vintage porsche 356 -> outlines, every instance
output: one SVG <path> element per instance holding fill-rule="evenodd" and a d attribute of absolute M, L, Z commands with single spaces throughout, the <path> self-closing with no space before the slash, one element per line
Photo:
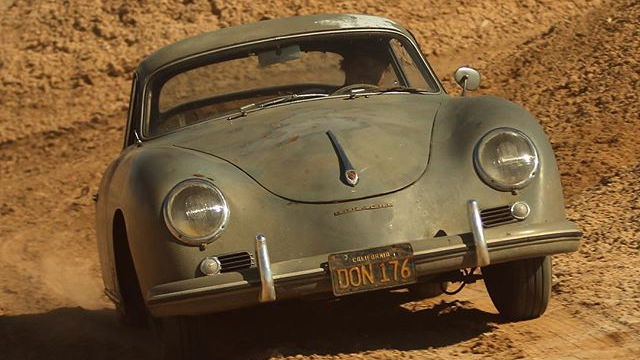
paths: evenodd
<path fill-rule="evenodd" d="M 179 353 L 188 351 L 193 316 L 293 298 L 332 298 L 364 292 L 406 288 L 420 296 L 439 295 L 442 285 L 483 278 L 494 305 L 506 319 L 517 320 L 536 318 L 545 312 L 551 290 L 551 254 L 576 251 L 582 233 L 565 216 L 562 191 L 553 151 L 539 123 L 522 107 L 501 98 L 464 95 L 479 86 L 479 72 L 464 66 L 454 73 L 463 96 L 449 96 L 420 52 L 414 37 L 400 25 L 383 18 L 359 15 L 316 15 L 266 21 L 209 32 L 168 45 L 144 59 L 134 73 L 129 112 L 122 152 L 107 169 L 96 197 L 97 235 L 106 292 L 126 322 L 134 324 L 152 320 L 183 335 L 170 337 Z"/>

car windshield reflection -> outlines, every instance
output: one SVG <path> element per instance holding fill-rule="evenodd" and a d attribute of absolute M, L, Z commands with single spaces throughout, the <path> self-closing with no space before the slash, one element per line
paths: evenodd
<path fill-rule="evenodd" d="M 269 42 L 214 57 L 203 65 L 201 62 L 180 72 L 172 71 L 161 72 L 151 81 L 152 87 L 147 103 L 151 105 L 147 121 L 147 136 L 156 136 L 206 120 L 223 118 L 234 119 L 256 110 L 279 104 L 308 99 L 340 95 L 350 95 L 362 89 L 368 93 L 387 93 L 392 92 L 421 93 L 438 91 L 436 86 L 421 62 L 416 49 L 403 37 L 386 33 L 374 33 L 366 34 L 348 32 L 341 34 L 307 36 L 282 42 Z"/>

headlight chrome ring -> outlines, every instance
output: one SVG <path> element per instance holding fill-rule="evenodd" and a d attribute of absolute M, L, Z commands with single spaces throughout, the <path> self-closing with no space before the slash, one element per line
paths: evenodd
<path fill-rule="evenodd" d="M 524 188 L 531 182 L 536 175 L 539 168 L 539 159 L 537 150 L 530 138 L 520 131 L 512 128 L 498 128 L 490 131 L 481 138 L 474 150 L 473 158 L 476 171 L 484 182 L 495 189 L 501 191 L 511 191 Z"/>
<path fill-rule="evenodd" d="M 220 190 L 210 180 L 203 178 L 190 178 L 176 184 L 168 193 L 163 204 L 163 213 L 166 226 L 175 238 L 181 242 L 190 245 L 197 246 L 214 241 L 222 232 L 228 223 L 230 212 L 226 199 Z"/>

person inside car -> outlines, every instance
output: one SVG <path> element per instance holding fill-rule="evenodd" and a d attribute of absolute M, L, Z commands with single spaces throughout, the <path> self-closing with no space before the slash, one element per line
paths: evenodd
<path fill-rule="evenodd" d="M 374 48 L 370 49 L 356 49 L 343 53 L 343 58 L 340 64 L 341 69 L 345 74 L 344 86 L 360 84 L 364 84 L 376 86 L 380 85 L 384 73 L 390 64 L 390 60 L 383 48 Z"/>

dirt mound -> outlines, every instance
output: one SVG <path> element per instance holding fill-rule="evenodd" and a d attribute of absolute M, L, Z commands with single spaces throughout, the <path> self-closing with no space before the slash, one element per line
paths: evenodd
<path fill-rule="evenodd" d="M 565 193 L 570 197 L 601 181 L 606 181 L 607 177 L 620 169 L 638 163 L 640 147 L 637 137 L 640 132 L 640 106 L 638 91 L 640 84 L 640 8 L 638 1 L 611 1 L 608 5 L 588 12 L 581 22 L 575 18 L 552 25 L 543 33 L 524 42 L 511 51 L 500 61 L 491 61 L 491 67 L 487 66 L 487 92 L 497 94 L 514 100 L 532 111 L 545 127 L 556 152 L 565 187 Z"/>
<path fill-rule="evenodd" d="M 120 149 L 131 71 L 142 57 L 161 46 L 181 38 L 221 27 L 277 17 L 315 13 L 344 12 L 376 14 L 392 18 L 411 29 L 450 90 L 457 93 L 448 75 L 458 64 L 469 63 L 483 70 L 483 93 L 504 96 L 522 104 L 540 118 L 555 147 L 567 195 L 568 213 L 585 231 L 584 245 L 578 253 L 555 258 L 555 300 L 543 319 L 517 324 L 502 324 L 480 284 L 458 296 L 400 305 L 333 307 L 315 305 L 267 311 L 251 310 L 220 322 L 240 339 L 248 338 L 244 330 L 232 330 L 238 319 L 252 324 L 257 317 L 279 326 L 268 334 L 255 329 L 249 334 L 263 342 L 235 343 L 236 359 L 297 358 L 438 358 L 526 357 L 637 358 L 640 354 L 640 304 L 638 283 L 640 224 L 640 162 L 635 136 L 640 133 L 639 99 L 640 3 L 636 0 L 511 1 L 406 1 L 350 0 L 333 3 L 311 0 L 232 1 L 188 0 L 174 2 L 1 0 L 0 7 L 0 214 L 0 352 L 11 358 L 50 358 L 55 353 L 69 358 L 128 359 L 153 357 L 153 343 L 148 334 L 119 328 L 101 289 L 93 225 L 92 195 L 104 170 Z M 343 318 L 356 325 L 343 336 L 330 332 L 333 318 Z M 376 312 L 372 321 L 361 320 Z M 274 321 L 290 317 L 292 322 Z"/>
<path fill-rule="evenodd" d="M 599 184 L 588 189 L 572 201 L 568 209 L 569 218 L 578 223 L 587 235 L 579 252 L 567 256 L 557 257 L 555 272 L 557 279 L 554 292 L 567 302 L 576 301 L 584 306 L 584 312 L 597 311 L 626 325 L 633 327 L 640 333 L 640 277 L 633 275 L 640 267 L 640 163 L 633 167 L 620 170 Z"/>

